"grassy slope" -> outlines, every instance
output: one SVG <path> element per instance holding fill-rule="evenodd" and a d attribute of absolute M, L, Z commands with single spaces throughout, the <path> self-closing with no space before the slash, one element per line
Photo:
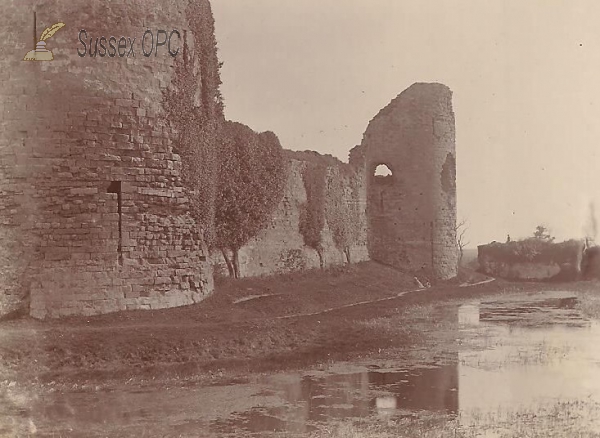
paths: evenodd
<path fill-rule="evenodd" d="M 100 372 L 104 370 L 110 373 L 117 370 L 134 375 L 146 368 L 167 365 L 205 365 L 213 368 L 249 359 L 288 352 L 301 346 L 314 345 L 323 334 L 320 327 L 296 319 L 282 320 L 273 317 L 299 313 L 309 313 L 354 302 L 394 295 L 400 291 L 412 288 L 412 279 L 392 269 L 373 263 L 362 264 L 323 271 L 311 271 L 296 274 L 220 282 L 214 295 L 197 305 L 154 311 L 134 311 L 91 317 L 81 317 L 42 322 L 29 319 L 0 322 L 0 367 L 19 368 L 27 363 L 27 371 L 33 369 L 52 378 L 58 373 Z M 271 295 L 234 304 L 237 299 L 260 295 Z"/>
<path fill-rule="evenodd" d="M 415 324 L 415 316 L 405 310 L 412 305 L 420 306 L 499 292 L 536 289 L 536 284 L 524 285 L 495 282 L 480 286 L 464 288 L 449 284 L 396 297 L 399 292 L 414 289 L 411 277 L 372 261 L 351 266 L 322 271 L 311 271 L 288 275 L 230 281 L 219 284 L 215 294 L 199 305 L 156 311 L 136 311 L 86 318 L 71 318 L 63 320 L 43 322 L 25 319 L 0 323 L 0 368 L 21 372 L 22 380 L 37 376 L 43 380 L 78 381 L 149 376 L 169 376 L 194 375 L 216 370 L 247 372 L 309 366 L 323 361 L 348 358 L 385 348 L 406 346 L 419 341 L 422 328 Z M 309 313 L 353 303 L 394 296 L 391 300 L 340 309 L 323 314 L 296 318 L 279 318 L 286 315 Z M 380 328 L 386 324 L 386 318 L 393 318 L 394 327 L 401 327 L 393 336 Z M 265 295 L 269 296 L 236 303 L 240 298 Z M 420 318 L 429 324 L 436 315 L 428 314 Z"/>

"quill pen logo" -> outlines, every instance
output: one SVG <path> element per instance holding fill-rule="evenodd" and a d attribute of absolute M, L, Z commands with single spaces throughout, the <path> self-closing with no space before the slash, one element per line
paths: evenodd
<path fill-rule="evenodd" d="M 52 37 L 58 31 L 65 26 L 65 23 L 59 22 L 45 29 L 40 36 L 38 41 L 36 29 L 36 15 L 34 11 L 33 39 L 35 48 L 27 53 L 23 59 L 25 61 L 52 61 L 54 57 L 52 52 L 46 48 L 46 41 Z"/>

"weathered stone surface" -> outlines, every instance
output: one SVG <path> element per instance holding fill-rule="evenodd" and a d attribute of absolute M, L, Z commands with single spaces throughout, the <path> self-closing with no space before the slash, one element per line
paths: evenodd
<path fill-rule="evenodd" d="M 582 269 L 583 278 L 588 279 L 600 279 L 600 246 L 594 246 L 586 249 L 583 255 L 582 266 L 581 271 Z"/>
<path fill-rule="evenodd" d="M 541 263 L 528 263 L 526 262 L 510 264 L 488 261 L 485 266 L 485 273 L 494 277 L 516 280 L 542 280 L 552 278 L 558 275 L 561 271 L 560 265 L 556 263 L 549 263 L 545 264 Z"/>
<path fill-rule="evenodd" d="M 78 57 L 78 32 L 85 28 L 90 37 L 143 37 L 145 30 L 178 30 L 182 37 L 180 49 L 194 55 L 194 35 L 207 29 L 195 29 L 188 15 L 189 0 L 116 0 L 109 2 L 42 0 L 6 0 L 0 19 L 0 140 L 0 315 L 25 305 L 35 318 L 96 314 L 133 309 L 150 309 L 190 304 L 202 300 L 213 289 L 211 261 L 191 212 L 181 178 L 181 157 L 172 151 L 178 133 L 165 121 L 164 92 L 173 82 L 173 58 L 165 53 L 145 58 L 137 45 L 136 58 Z M 454 120 L 449 89 L 439 84 L 416 84 L 401 94 L 371 121 L 361 146 L 351 151 L 350 164 L 358 189 L 358 238 L 350 248 L 351 262 L 374 259 L 428 278 L 449 278 L 456 274 L 457 257 L 454 232 L 456 200 L 454 138 Z M 316 251 L 306 246 L 299 231 L 300 209 L 306 199 L 301 160 L 292 160 L 285 195 L 268 227 L 240 251 L 241 275 L 251 276 L 320 266 Z M 32 47 L 33 10 L 38 16 L 38 32 L 60 20 L 67 25 L 48 43 L 56 59 L 52 62 L 22 62 L 23 55 Z M 327 223 L 322 233 L 325 266 L 347 263 L 347 255 L 335 243 Z M 378 185 L 372 174 L 376 164 L 386 163 L 395 173 L 389 186 Z M 342 178 L 341 164 L 328 167 L 328 178 Z M 327 193 L 349 203 L 348 191 Z M 199 11 L 211 12 L 208 0 L 198 0 Z"/>
<path fill-rule="evenodd" d="M 563 281 L 577 280 L 581 275 L 584 250 L 584 241 L 574 240 L 558 243 L 547 242 L 534 239 L 525 239 L 527 240 L 504 243 L 495 242 L 478 246 L 478 260 L 481 271 L 487 275 L 514 280 L 540 280 L 553 279 Z"/>
<path fill-rule="evenodd" d="M 299 230 L 300 214 L 302 204 L 306 202 L 306 193 L 301 172 L 307 164 L 300 160 L 290 160 L 288 168 L 288 177 L 283 198 L 274 214 L 270 224 L 245 246 L 239 252 L 240 274 L 245 277 L 287 272 L 303 269 L 316 268 L 320 267 L 318 255 L 315 250 L 306 246 Z M 366 195 L 362 178 L 362 174 L 358 174 L 360 190 L 359 199 L 361 215 L 361 227 L 360 236 L 355 244 L 350 249 L 352 263 L 364 261 L 369 259 L 366 243 Z M 342 250 L 335 245 L 329 228 L 326 222 L 322 235 L 324 251 L 324 267 L 346 264 L 345 256 Z M 227 270 L 220 253 L 214 252 L 212 257 L 220 274 L 227 275 Z"/>
<path fill-rule="evenodd" d="M 369 252 L 372 259 L 414 273 L 420 277 L 433 280 L 453 278 L 457 274 L 458 256 L 456 244 L 456 184 L 455 131 L 451 92 L 445 85 L 419 83 L 413 85 L 403 92 L 371 120 L 363 138 L 361 146 L 353 151 L 356 160 L 363 159 L 367 177 L 369 233 Z M 376 166 L 385 164 L 392 172 L 392 177 L 382 178 L 374 175 Z"/>
<path fill-rule="evenodd" d="M 457 275 L 458 253 L 456 245 L 456 174 L 454 116 L 451 103 L 451 91 L 441 84 L 415 84 L 398 96 L 370 122 L 361 145 L 351 150 L 349 163 L 360 180 L 360 222 L 361 236 L 358 244 L 351 249 L 353 262 L 372 259 L 412 273 L 425 280 L 449 279 Z M 316 251 L 306 246 L 299 231 L 300 207 L 307 200 L 302 178 L 303 162 L 293 160 L 284 197 L 269 226 L 240 251 L 240 268 L 243 277 L 318 267 L 319 261 Z M 343 252 L 335 246 L 327 223 L 323 232 L 324 256 L 325 266 L 345 263 Z M 394 176 L 383 179 L 374 176 L 375 167 L 385 163 L 392 171 Z M 221 272 L 226 273 L 221 254 L 213 253 L 213 259 Z"/>
<path fill-rule="evenodd" d="M 181 46 L 193 30 L 186 14 L 187 0 L 118 0 L 107 2 L 40 0 L 7 0 L 0 15 L 0 32 L 3 42 L 0 48 L 0 313 L 5 313 L 24 303 L 30 303 L 30 314 L 38 318 L 78 314 L 96 314 L 128 309 L 169 307 L 197 302 L 212 291 L 211 268 L 194 220 L 189 215 L 188 200 L 182 188 L 179 156 L 173 153 L 172 146 L 176 135 L 164 120 L 163 92 L 172 79 L 174 59 L 164 51 L 156 56 L 144 57 L 138 45 L 135 58 L 78 57 L 78 32 L 85 28 L 89 36 L 142 37 L 146 29 L 178 30 L 182 35 Z M 45 27 L 61 21 L 67 25 L 47 42 L 56 59 L 51 62 L 22 62 L 23 56 L 33 45 L 33 10 L 37 12 L 38 36 Z"/>

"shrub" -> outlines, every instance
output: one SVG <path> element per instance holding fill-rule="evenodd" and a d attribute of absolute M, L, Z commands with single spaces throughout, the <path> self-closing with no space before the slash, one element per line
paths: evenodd
<path fill-rule="evenodd" d="M 351 246 L 357 243 L 360 235 L 361 226 L 361 218 L 359 198 L 359 188 L 360 182 L 357 175 L 353 172 L 349 172 L 344 168 L 329 168 L 327 190 L 326 217 L 335 245 L 344 253 L 347 263 L 351 263 Z"/>
<path fill-rule="evenodd" d="M 324 268 L 322 237 L 322 233 L 325 222 L 325 205 L 326 165 L 320 161 L 308 161 L 302 172 L 302 178 L 306 193 L 307 201 L 300 208 L 299 232 L 302 234 L 305 245 L 316 250 L 319 257 L 320 268 Z"/>
<path fill-rule="evenodd" d="M 284 164 L 282 148 L 276 135 L 271 132 L 258 134 L 244 124 L 227 121 L 224 126 L 224 135 L 222 141 L 215 206 L 215 235 L 214 246 L 221 249 L 231 275 L 236 277 L 240 277 L 238 255 L 239 249 L 266 227 L 282 197 L 287 172 Z M 227 248 L 232 252 L 232 260 L 227 255 Z"/>
<path fill-rule="evenodd" d="M 504 243 L 493 243 L 479 247 L 479 256 L 493 259 L 495 261 L 509 264 L 520 263 L 539 263 L 550 264 L 555 263 L 560 264 L 579 256 L 581 252 L 582 243 L 577 240 L 571 240 L 559 243 L 555 243 L 550 240 L 532 237 L 526 239 Z"/>

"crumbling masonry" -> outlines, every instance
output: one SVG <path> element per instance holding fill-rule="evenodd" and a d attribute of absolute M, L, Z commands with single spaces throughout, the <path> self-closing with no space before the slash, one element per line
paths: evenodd
<path fill-rule="evenodd" d="M 359 192 L 360 218 L 359 237 L 352 249 L 354 262 L 372 259 L 413 274 L 422 280 L 433 282 L 457 276 L 458 254 L 456 243 L 456 179 L 455 130 L 451 91 L 445 85 L 418 83 L 408 88 L 377 114 L 369 124 L 361 144 L 351 150 L 349 163 L 355 170 Z M 298 227 L 301 205 L 307 199 L 298 169 L 303 163 L 292 162 L 285 195 L 268 228 L 239 252 L 241 268 L 245 275 L 260 275 L 307 267 L 314 268 L 320 266 L 314 251 L 304 245 Z M 344 264 L 344 257 L 332 243 L 327 227 L 323 234 L 326 265 Z M 384 178 L 375 176 L 375 168 L 382 163 L 392 170 L 392 175 Z M 290 254 L 294 254 L 295 266 L 289 266 Z"/>
<path fill-rule="evenodd" d="M 456 183 L 455 124 L 452 106 L 452 93 L 445 85 L 418 83 L 408 88 L 377 114 L 368 126 L 359 149 L 364 158 L 367 175 L 367 190 L 368 244 L 370 257 L 375 260 L 415 274 L 419 277 L 431 280 L 448 279 L 457 276 L 458 256 L 456 241 Z M 375 175 L 376 166 L 384 164 L 393 172 L 391 176 L 383 177 Z"/>
<path fill-rule="evenodd" d="M 179 135 L 165 119 L 165 91 L 173 84 L 175 59 L 166 52 L 147 58 L 138 51 L 135 58 L 80 57 L 78 35 L 82 28 L 91 36 L 141 37 L 147 29 L 179 30 L 182 49 L 194 54 L 195 34 L 213 32 L 205 26 L 200 30 L 190 16 L 189 0 L 116 0 L 109 2 L 46 0 L 5 0 L 0 17 L 0 212 L 0 316 L 22 308 L 37 318 L 97 314 L 130 309 L 152 309 L 196 303 L 213 291 L 212 264 L 200 235 L 200 228 L 190 214 L 190 205 L 181 178 L 181 159 L 174 151 Z M 350 164 L 356 171 L 359 211 L 358 237 L 351 249 L 353 262 L 372 259 L 432 280 L 455 277 L 457 266 L 455 235 L 456 204 L 454 126 L 450 89 L 438 84 L 415 84 L 396 98 L 370 122 L 361 145 L 351 151 Z M 298 229 L 299 208 L 306 199 L 301 176 L 302 162 L 292 161 L 285 195 L 268 228 L 241 251 L 244 273 L 252 275 L 319 266 L 315 252 L 305 247 Z M 23 62 L 23 56 L 32 49 L 33 11 L 37 13 L 38 33 L 59 20 L 67 25 L 48 42 L 55 59 L 51 62 Z M 325 265 L 345 263 L 345 258 L 324 227 Z M 374 176 L 374 168 L 385 163 L 394 174 L 385 180 Z M 196 0 L 197 11 L 210 15 L 209 0 Z M 205 75 L 197 95 L 208 96 Z M 206 50 L 195 49 L 201 59 Z M 202 76 L 206 71 L 190 66 Z"/>
<path fill-rule="evenodd" d="M 165 52 L 148 58 L 137 52 L 136 58 L 78 57 L 78 31 L 83 28 L 90 34 L 141 37 L 147 29 L 177 29 L 182 35 L 181 45 L 190 42 L 190 26 L 186 11 L 187 1 L 118 1 L 104 2 L 44 0 L 9 0 L 1 5 L 0 32 L 3 42 L 0 46 L 0 315 L 29 303 L 30 314 L 36 317 L 54 317 L 73 314 L 89 315 L 129 309 L 161 308 L 198 302 L 212 290 L 211 268 L 194 220 L 188 214 L 188 202 L 180 178 L 181 161 L 171 148 L 176 135 L 164 121 L 163 90 L 170 84 L 174 59 Z M 37 12 L 38 33 L 60 20 L 67 25 L 49 41 L 56 60 L 50 62 L 22 62 L 23 57 L 32 47 L 33 10 Z"/>

